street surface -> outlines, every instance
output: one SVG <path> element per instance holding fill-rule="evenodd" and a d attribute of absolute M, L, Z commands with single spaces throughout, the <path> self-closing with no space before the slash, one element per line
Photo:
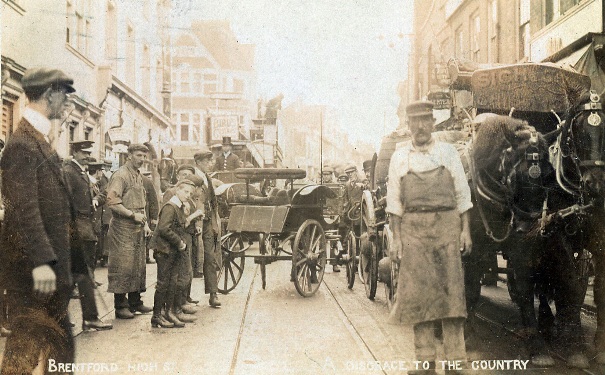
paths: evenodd
<path fill-rule="evenodd" d="M 138 315 L 132 320 L 114 320 L 112 295 L 105 292 L 107 269 L 98 268 L 96 276 L 103 284 L 98 290 L 98 305 L 104 320 L 113 321 L 114 330 L 98 332 L 81 332 L 81 313 L 78 299 L 71 300 L 70 310 L 76 336 L 76 362 L 81 365 L 77 374 L 142 372 L 167 374 L 405 374 L 407 369 L 415 367 L 412 329 L 385 323 L 388 311 L 383 285 L 379 284 L 376 301 L 367 300 L 363 286 L 357 277 L 353 290 L 347 289 L 345 270 L 338 274 L 331 273 L 331 268 L 326 272 L 323 284 L 313 298 L 300 297 L 289 280 L 291 263 L 286 260 L 267 265 L 267 289 L 262 290 L 258 266 L 248 257 L 241 283 L 230 294 L 219 296 L 224 306 L 216 310 L 207 305 L 208 296 L 203 295 L 203 279 L 194 279 L 192 297 L 201 299 L 198 320 L 182 329 L 151 328 L 149 315 Z M 468 356 L 479 367 L 475 374 L 605 374 L 605 368 L 593 366 L 589 371 L 569 370 L 559 359 L 556 368 L 532 369 L 529 363 L 526 370 L 514 370 L 514 366 L 525 366 L 528 356 L 518 335 L 520 324 L 517 311 L 511 304 L 504 283 L 496 287 L 485 287 L 474 334 L 468 343 Z M 149 264 L 147 277 L 148 289 L 144 296 L 145 304 L 152 306 L 156 266 Z M 595 318 L 587 314 L 583 319 L 589 335 L 594 332 Z M 510 366 L 510 370 L 481 371 L 480 366 L 496 365 L 496 360 L 502 366 Z M 255 245 L 249 250 L 250 254 L 257 251 Z M 5 338 L 0 343 L 3 350 Z"/>

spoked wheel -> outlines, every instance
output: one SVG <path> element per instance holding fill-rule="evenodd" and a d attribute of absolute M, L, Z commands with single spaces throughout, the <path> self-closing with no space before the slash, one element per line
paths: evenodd
<path fill-rule="evenodd" d="M 378 263 L 376 253 L 376 243 L 367 239 L 367 234 L 362 234 L 360 242 L 359 267 L 359 272 L 364 281 L 367 299 L 373 300 L 376 294 L 378 275 Z"/>
<path fill-rule="evenodd" d="M 359 226 L 361 234 L 359 244 L 360 244 L 359 259 L 359 272 L 364 281 L 367 298 L 371 300 L 375 299 L 378 281 L 378 251 L 375 234 L 370 240 L 370 230 L 376 231 L 375 209 L 374 211 L 373 197 L 368 190 L 363 192 L 363 198 L 360 207 L 361 209 Z"/>
<path fill-rule="evenodd" d="M 355 275 L 357 271 L 357 242 L 354 236 L 352 231 L 346 236 L 347 258 L 346 268 L 347 284 L 348 288 L 351 289 L 353 288 L 355 280 Z"/>
<path fill-rule="evenodd" d="M 235 288 L 241 279 L 243 273 L 245 262 L 244 252 L 251 246 L 244 242 L 240 233 L 229 233 L 221 238 L 221 246 L 222 256 L 221 269 L 219 270 L 218 281 L 218 291 L 223 294 L 227 294 Z"/>
<path fill-rule="evenodd" d="M 268 254 L 269 249 L 271 249 L 271 242 L 270 244 L 271 239 L 270 235 L 262 233 L 259 236 L 259 245 L 260 255 L 264 255 Z M 261 262 L 259 263 L 260 267 L 262 286 L 263 289 L 266 289 L 266 266 L 265 259 L 261 259 Z"/>
<path fill-rule="evenodd" d="M 318 220 L 307 219 L 298 230 L 295 237 L 292 250 L 293 251 L 292 260 L 293 264 L 292 269 L 295 287 L 299 294 L 305 297 L 312 296 L 318 289 L 323 279 L 327 257 L 326 250 L 326 240 L 324 231 Z"/>
<path fill-rule="evenodd" d="M 397 297 L 397 292 L 399 269 L 399 263 L 391 260 L 390 275 L 390 283 L 385 283 L 385 288 L 388 308 L 391 309 L 395 302 Z"/>

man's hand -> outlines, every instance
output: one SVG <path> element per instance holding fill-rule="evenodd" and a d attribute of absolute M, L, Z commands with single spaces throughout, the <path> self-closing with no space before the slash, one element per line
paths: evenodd
<path fill-rule="evenodd" d="M 152 231 L 147 223 L 145 223 L 144 228 L 144 233 L 145 237 L 148 237 L 152 235 Z"/>
<path fill-rule="evenodd" d="M 44 296 L 48 296 L 56 291 L 56 276 L 54 271 L 49 265 L 45 264 L 32 269 L 33 287 L 34 291 L 40 295 Z"/>
<path fill-rule="evenodd" d="M 142 224 L 146 221 L 146 217 L 145 214 L 141 213 L 135 213 L 134 216 L 133 220 L 138 223 L 141 224 Z"/>
<path fill-rule="evenodd" d="M 97 199 L 93 199 L 92 202 L 93 209 L 95 209 L 96 211 L 97 207 L 98 209 L 99 203 Z"/>
<path fill-rule="evenodd" d="M 183 241 L 182 240 L 179 247 L 179 251 L 184 251 L 186 248 L 186 243 Z"/>
<path fill-rule="evenodd" d="M 401 243 L 398 239 L 394 239 L 393 243 L 389 245 L 389 257 L 391 261 L 399 262 L 401 259 L 402 247 Z"/>
<path fill-rule="evenodd" d="M 472 241 L 469 230 L 464 230 L 461 232 L 460 239 L 460 251 L 462 256 L 465 257 L 470 255 L 472 251 Z"/>

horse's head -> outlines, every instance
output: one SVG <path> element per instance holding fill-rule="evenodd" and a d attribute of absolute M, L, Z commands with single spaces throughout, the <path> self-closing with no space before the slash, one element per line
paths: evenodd
<path fill-rule="evenodd" d="M 590 196 L 605 197 L 605 117 L 599 95 L 592 91 L 580 97 L 579 104 L 574 106 L 567 116 L 563 140 L 569 147 L 572 157 L 575 161 L 579 172 L 581 185 Z"/>

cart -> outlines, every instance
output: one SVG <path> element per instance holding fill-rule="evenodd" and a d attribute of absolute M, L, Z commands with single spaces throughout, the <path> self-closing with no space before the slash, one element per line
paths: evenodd
<path fill-rule="evenodd" d="M 328 256 L 327 249 L 340 238 L 334 234 L 332 224 L 327 221 L 325 215 L 326 200 L 337 196 L 330 187 L 314 184 L 296 186 L 292 181 L 306 177 L 306 171 L 298 169 L 257 168 L 243 168 L 235 170 L 235 176 L 246 181 L 246 194 L 238 197 L 230 206 L 230 211 L 227 223 L 227 233 L 221 238 L 222 262 L 219 279 L 219 291 L 227 293 L 235 288 L 241 279 L 245 264 L 245 258 L 253 258 L 255 263 L 259 265 L 263 289 L 266 289 L 266 275 L 267 265 L 279 260 L 288 260 L 292 262 L 291 280 L 299 294 L 305 297 L 312 296 L 318 289 L 322 281 Z M 288 180 L 287 189 L 274 188 L 267 196 L 253 195 L 250 182 L 264 179 L 279 180 Z M 252 243 L 245 238 L 259 238 L 259 254 L 246 254 Z"/>

